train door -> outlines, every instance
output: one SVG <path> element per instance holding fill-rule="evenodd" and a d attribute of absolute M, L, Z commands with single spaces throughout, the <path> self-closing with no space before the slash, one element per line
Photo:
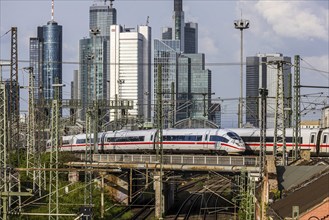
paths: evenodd
<path fill-rule="evenodd" d="M 322 132 L 324 133 L 320 132 L 323 130 L 320 130 L 319 132 L 319 136 L 321 133 L 321 140 L 318 147 L 317 148 L 317 155 L 322 154 L 328 154 L 329 152 L 329 133 L 327 132 Z"/>
<path fill-rule="evenodd" d="M 204 143 L 203 147 L 205 151 L 210 151 L 208 150 L 212 149 L 210 145 L 209 146 L 210 135 L 210 131 L 208 131 L 210 130 L 206 131 L 205 138 L 203 142 Z"/>
<path fill-rule="evenodd" d="M 316 136 L 317 138 L 316 133 L 317 132 L 311 132 L 310 135 L 309 139 L 309 143 L 306 145 L 304 149 L 308 149 L 312 152 L 315 152 L 316 150 L 316 139 L 317 141 Z"/>
<path fill-rule="evenodd" d="M 99 143 L 100 141 L 99 147 L 99 151 L 100 153 L 104 153 L 105 152 L 104 149 L 104 145 L 106 132 L 103 133 L 102 132 L 100 138 Z"/>

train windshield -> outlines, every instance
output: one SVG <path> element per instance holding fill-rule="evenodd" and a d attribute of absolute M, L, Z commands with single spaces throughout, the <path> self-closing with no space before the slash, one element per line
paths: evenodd
<path fill-rule="evenodd" d="M 241 141 L 242 140 L 241 137 L 236 134 L 237 133 L 232 132 L 228 132 L 227 135 L 231 138 L 236 140 L 240 140 Z"/>

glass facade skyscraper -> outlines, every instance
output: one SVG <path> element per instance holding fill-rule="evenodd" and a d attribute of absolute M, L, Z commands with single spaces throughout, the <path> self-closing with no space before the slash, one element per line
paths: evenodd
<path fill-rule="evenodd" d="M 94 29 L 97 28 L 101 31 L 100 32 L 99 36 L 106 36 L 106 37 L 110 36 L 110 25 L 117 24 L 117 13 L 116 9 L 111 6 L 105 5 L 97 5 L 97 3 L 96 3 L 90 7 L 89 13 L 90 17 L 89 24 L 90 29 Z M 99 1 L 103 3 L 105 1 Z M 91 34 L 90 37 L 92 37 Z"/>
<path fill-rule="evenodd" d="M 42 87 L 42 93 L 35 92 L 37 99 L 41 95 L 47 100 L 53 99 L 55 94 L 53 88 L 53 84 L 58 83 L 62 84 L 62 26 L 56 22 L 52 20 L 42 27 L 38 27 L 38 34 L 37 38 L 30 38 L 30 65 L 34 70 L 36 82 L 35 81 L 35 86 L 39 86 Z M 62 89 L 60 86 L 59 91 L 59 98 L 62 99 Z"/>
<path fill-rule="evenodd" d="M 178 59 L 178 69 L 179 69 L 177 77 L 178 79 L 176 91 L 177 91 L 177 114 L 176 121 L 191 117 L 194 118 L 206 118 L 210 119 L 208 112 L 208 110 L 211 104 L 211 71 L 205 68 L 205 54 L 182 54 Z"/>
<path fill-rule="evenodd" d="M 173 28 L 163 28 L 162 33 L 162 40 L 154 40 L 154 102 L 156 105 L 157 95 L 157 85 L 158 71 L 157 67 L 161 64 L 162 70 L 162 95 L 163 103 L 171 103 L 163 106 L 164 119 L 164 126 L 168 127 L 172 126 L 177 122 L 186 118 L 195 117 L 208 119 L 213 118 L 208 114 L 208 110 L 211 105 L 211 71 L 205 68 L 205 54 L 198 54 L 198 24 L 192 22 L 184 23 L 183 0 L 174 0 L 174 10 L 173 17 L 174 23 Z M 155 118 L 158 116 L 155 110 Z"/>
<path fill-rule="evenodd" d="M 185 44 L 184 49 L 184 53 L 189 54 L 193 53 L 198 53 L 198 25 L 197 23 L 189 22 L 187 23 L 185 23 L 185 27 L 184 29 L 185 33 L 185 37 L 184 44 Z"/>
<path fill-rule="evenodd" d="M 109 98 L 109 90 L 110 70 L 109 64 L 110 54 L 110 26 L 117 23 L 117 13 L 116 9 L 112 7 L 112 2 L 110 6 L 102 1 L 97 1 L 89 8 L 89 22 L 90 38 L 81 39 L 79 43 L 79 80 L 75 83 L 79 83 L 78 88 L 79 88 L 78 97 L 82 103 L 82 108 L 79 114 L 81 120 L 85 120 L 85 112 L 88 105 L 96 98 L 99 100 L 105 100 Z M 97 28 L 100 32 L 97 34 L 92 33 L 92 29 L 94 32 Z M 94 94 L 94 88 L 96 85 L 96 94 Z"/>
<path fill-rule="evenodd" d="M 160 95 L 162 96 L 163 103 L 170 103 L 172 104 L 163 105 L 164 126 L 167 127 L 173 122 L 173 118 L 175 113 L 175 110 L 172 105 L 176 103 L 171 103 L 172 101 L 176 102 L 176 97 L 174 101 L 171 98 L 171 93 L 172 83 L 176 86 L 177 80 L 177 62 L 178 56 L 180 52 L 180 40 L 161 40 L 155 39 L 154 42 L 154 103 L 157 103 L 157 96 Z M 161 65 L 162 79 L 162 94 L 157 94 L 158 82 L 158 66 Z M 157 115 L 156 109 L 154 115 L 156 121 Z"/>
<path fill-rule="evenodd" d="M 184 29 L 185 24 L 184 23 L 184 16 L 183 5 L 182 0 L 174 0 L 174 10 L 173 14 L 174 22 L 172 34 L 173 35 L 172 38 L 174 40 L 179 40 L 181 41 L 180 50 L 184 52 L 184 48 L 185 44 L 183 43 L 185 38 L 184 35 L 185 34 Z"/>

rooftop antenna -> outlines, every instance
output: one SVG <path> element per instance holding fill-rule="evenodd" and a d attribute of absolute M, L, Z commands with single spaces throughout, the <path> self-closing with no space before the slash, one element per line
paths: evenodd
<path fill-rule="evenodd" d="M 54 0 L 52 0 L 52 4 L 51 13 L 51 21 L 54 21 Z"/>
<path fill-rule="evenodd" d="M 149 24 L 149 16 L 147 16 L 146 25 L 147 27 Z"/>

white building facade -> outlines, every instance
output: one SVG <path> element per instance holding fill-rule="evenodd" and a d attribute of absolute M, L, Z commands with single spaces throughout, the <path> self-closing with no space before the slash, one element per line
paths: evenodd
<path fill-rule="evenodd" d="M 151 117 L 151 35 L 151 28 L 148 26 L 138 26 L 137 31 L 133 31 L 130 29 L 125 29 L 119 25 L 111 25 L 110 40 L 110 74 L 108 78 L 108 90 L 109 92 L 108 97 L 112 100 L 120 102 L 120 100 L 131 100 L 134 104 L 133 109 L 128 111 L 128 117 L 134 117 L 141 118 L 145 121 L 149 121 Z M 110 121 L 122 117 L 121 113 L 115 110 L 111 110 L 110 115 Z"/>

